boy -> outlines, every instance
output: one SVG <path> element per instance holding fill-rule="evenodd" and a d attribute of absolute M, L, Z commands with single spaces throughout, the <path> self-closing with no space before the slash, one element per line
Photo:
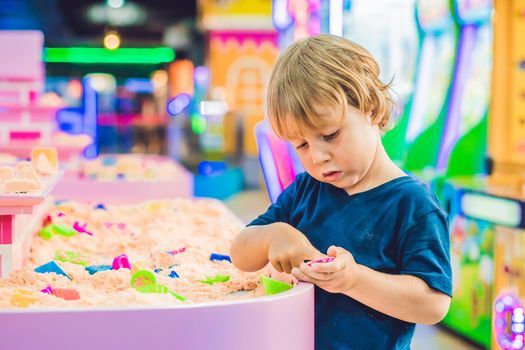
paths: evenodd
<path fill-rule="evenodd" d="M 378 64 L 365 49 L 346 39 L 329 35 L 320 35 L 293 43 L 278 59 L 271 74 L 267 96 L 269 120 L 275 132 L 294 146 L 305 169 L 268 210 L 248 225 L 234 240 L 231 249 L 232 262 L 241 270 L 256 271 L 270 262 L 276 270 L 294 274 L 297 279 L 315 284 L 315 349 L 409 349 L 416 323 L 433 324 L 439 322 L 448 312 L 451 293 L 451 272 L 449 254 L 449 236 L 447 219 L 436 198 L 425 186 L 407 175 L 390 160 L 381 143 L 381 131 L 386 128 L 392 104 L 387 85 L 380 82 Z M 308 265 L 304 262 L 328 256 L 335 258 L 332 262 Z"/>

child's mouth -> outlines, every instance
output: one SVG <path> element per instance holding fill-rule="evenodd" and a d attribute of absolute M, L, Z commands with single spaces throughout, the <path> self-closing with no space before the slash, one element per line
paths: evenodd
<path fill-rule="evenodd" d="M 338 179 L 341 173 L 341 171 L 328 171 L 330 172 L 326 172 L 322 173 L 322 175 L 324 179 L 329 181 L 333 181 Z"/>

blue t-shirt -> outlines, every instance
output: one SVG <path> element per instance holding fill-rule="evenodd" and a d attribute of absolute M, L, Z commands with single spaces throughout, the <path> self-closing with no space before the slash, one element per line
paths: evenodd
<path fill-rule="evenodd" d="M 349 195 L 342 189 L 316 180 L 304 172 L 282 193 L 276 202 L 263 214 L 248 225 L 264 225 L 276 222 L 286 222 L 301 231 L 320 252 L 325 253 L 331 245 L 340 246 L 352 253 L 356 262 L 378 271 L 390 274 L 404 274 L 419 277 L 431 287 L 448 295 L 452 293 L 451 272 L 449 250 L 449 234 L 447 217 L 434 194 L 423 184 L 408 176 L 397 178 L 365 192 Z M 409 349 L 415 325 L 389 316 L 366 306 L 343 294 L 330 293 L 315 287 L 315 342 L 317 350 L 332 349 L 342 350 L 347 349 Z"/>

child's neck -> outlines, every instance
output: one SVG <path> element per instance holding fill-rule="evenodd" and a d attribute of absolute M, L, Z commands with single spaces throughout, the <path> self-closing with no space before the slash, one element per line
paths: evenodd
<path fill-rule="evenodd" d="M 364 176 L 356 183 L 352 187 L 345 189 L 348 194 L 351 195 L 369 190 L 392 180 L 407 175 L 390 159 L 383 146 L 380 138 L 379 137 L 374 158 L 370 167 Z"/>

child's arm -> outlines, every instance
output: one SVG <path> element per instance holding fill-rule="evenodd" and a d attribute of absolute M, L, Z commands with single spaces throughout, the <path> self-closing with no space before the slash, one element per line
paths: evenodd
<path fill-rule="evenodd" d="M 440 321 L 447 313 L 450 303 L 450 297 L 429 287 L 422 279 L 409 275 L 392 275 L 376 271 L 356 263 L 352 255 L 342 248 L 330 247 L 327 254 L 336 258 L 333 262 L 309 266 L 303 263 L 299 268 L 295 268 L 292 272 L 297 279 L 314 283 L 321 288 L 333 293 L 342 293 L 370 307 L 383 313 L 407 322 L 427 324 L 434 324 Z"/>
<path fill-rule="evenodd" d="M 315 259 L 324 255 L 314 248 L 305 236 L 299 231 L 287 223 L 277 222 L 272 224 L 257 226 L 251 226 L 244 229 L 241 232 L 234 240 L 230 249 L 230 254 L 233 264 L 238 268 L 245 271 L 256 271 L 264 267 L 270 261 L 275 269 L 280 272 L 290 273 L 293 267 L 297 267 L 305 260 Z"/>

